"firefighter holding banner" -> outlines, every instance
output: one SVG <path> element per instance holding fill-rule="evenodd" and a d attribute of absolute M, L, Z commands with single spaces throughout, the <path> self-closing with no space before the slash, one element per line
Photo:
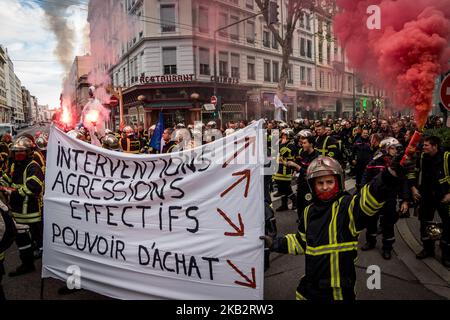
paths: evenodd
<path fill-rule="evenodd" d="M 401 157 L 396 157 L 391 166 L 362 188 L 360 192 L 352 196 L 345 191 L 343 169 L 335 159 L 329 157 L 319 156 L 308 167 L 306 178 L 313 195 L 313 202 L 305 208 L 301 216 L 297 234 L 288 234 L 283 237 L 272 238 L 268 236 L 261 237 L 272 250 L 281 253 L 287 253 L 295 255 L 306 254 L 306 267 L 305 276 L 301 278 L 296 295 L 297 300 L 311 299 L 316 300 L 354 300 L 356 279 L 355 260 L 357 256 L 358 235 L 365 227 L 367 218 L 376 214 L 383 206 L 385 201 L 397 183 L 400 176 L 404 176 L 406 171 L 400 164 Z"/>

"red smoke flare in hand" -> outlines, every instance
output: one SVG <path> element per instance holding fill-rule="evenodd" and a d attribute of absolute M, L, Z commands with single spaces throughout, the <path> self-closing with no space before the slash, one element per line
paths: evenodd
<path fill-rule="evenodd" d="M 335 31 L 341 45 L 345 46 L 346 52 L 352 66 L 369 81 L 391 92 L 397 105 L 414 108 L 418 127 L 422 128 L 432 107 L 432 96 L 437 76 L 448 70 L 448 61 L 450 57 L 449 41 L 450 37 L 450 6 L 448 0 L 396 0 L 336 0 L 341 12 L 335 16 Z M 369 6 L 374 4 L 379 6 L 381 10 L 381 30 L 368 30 L 366 23 L 369 15 L 366 11 Z"/>

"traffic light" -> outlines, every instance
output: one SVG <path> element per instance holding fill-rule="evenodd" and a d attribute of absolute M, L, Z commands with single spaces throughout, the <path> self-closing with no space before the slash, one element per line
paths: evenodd
<path fill-rule="evenodd" d="M 366 110 L 367 110 L 367 98 L 363 98 L 362 103 L 363 109 Z"/>
<path fill-rule="evenodd" d="M 275 24 L 279 22 L 278 17 L 278 9 L 279 7 L 276 1 L 271 1 L 269 2 L 268 15 L 268 24 Z"/>

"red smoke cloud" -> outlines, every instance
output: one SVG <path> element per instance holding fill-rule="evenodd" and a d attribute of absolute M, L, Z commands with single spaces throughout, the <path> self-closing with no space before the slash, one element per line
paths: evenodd
<path fill-rule="evenodd" d="M 336 15 L 334 23 L 335 31 L 340 42 L 345 48 L 351 66 L 360 71 L 367 80 L 375 83 L 392 93 L 396 104 L 414 108 L 419 128 L 422 128 L 432 107 L 432 96 L 436 78 L 439 74 L 447 71 L 449 66 L 450 52 L 449 44 L 450 36 L 450 0 L 445 0 L 336 0 L 341 12 Z M 378 5 L 381 10 L 381 30 L 368 30 L 366 23 L 369 15 L 366 11 L 370 5 Z"/>

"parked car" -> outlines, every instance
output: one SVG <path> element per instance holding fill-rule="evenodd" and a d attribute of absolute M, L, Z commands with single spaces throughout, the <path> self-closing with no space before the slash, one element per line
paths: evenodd
<path fill-rule="evenodd" d="M 14 125 L 10 123 L 1 123 L 0 126 L 0 135 L 2 135 L 6 133 L 10 133 L 13 138 L 15 137 L 17 133 L 16 130 L 15 125 Z"/>

